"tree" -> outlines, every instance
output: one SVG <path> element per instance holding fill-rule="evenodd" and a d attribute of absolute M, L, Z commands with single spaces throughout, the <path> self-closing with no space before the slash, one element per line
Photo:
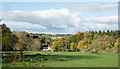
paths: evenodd
<path fill-rule="evenodd" d="M 102 32 L 101 31 L 100 29 L 98 34 L 101 35 Z"/>
<path fill-rule="evenodd" d="M 50 44 L 52 44 L 52 39 L 48 37 L 46 37 L 45 42 L 45 43 Z"/>
<path fill-rule="evenodd" d="M 37 38 L 40 42 L 41 43 L 43 43 L 41 44 L 45 43 L 45 37 L 41 37 Z"/>
<path fill-rule="evenodd" d="M 119 53 L 120 47 L 120 38 L 119 38 L 115 41 L 114 46 L 112 49 L 114 53 Z"/>
<path fill-rule="evenodd" d="M 15 45 L 18 41 L 18 37 L 15 35 L 13 35 L 9 28 L 4 24 L 2 26 L 1 24 L 2 30 L 2 50 L 7 51 L 11 51 L 16 49 L 14 47 Z"/>
<path fill-rule="evenodd" d="M 74 48 L 74 42 L 71 42 L 70 50 L 71 49 L 73 52 Z"/>
<path fill-rule="evenodd" d="M 93 40 L 92 45 L 91 43 L 89 47 L 88 45 L 90 51 L 91 50 L 96 49 L 99 50 L 104 50 L 110 48 L 108 49 L 112 48 L 112 46 L 114 42 L 114 38 L 110 36 L 106 35 L 101 35 L 103 36 L 99 36 L 97 39 Z"/>
<path fill-rule="evenodd" d="M 67 52 L 69 48 L 70 50 L 71 41 L 70 36 L 65 36 L 65 40 L 66 50 Z"/>
<path fill-rule="evenodd" d="M 91 36 L 93 41 L 94 34 L 94 31 L 91 32 L 92 35 Z"/>
<path fill-rule="evenodd" d="M 114 47 L 118 48 L 119 46 L 120 48 L 120 38 L 118 38 L 114 44 Z"/>
<path fill-rule="evenodd" d="M 107 34 L 105 33 L 107 32 L 103 31 L 103 35 Z"/>
<path fill-rule="evenodd" d="M 107 35 L 110 35 L 110 31 L 108 29 L 107 31 Z"/>
<path fill-rule="evenodd" d="M 41 42 L 36 38 L 37 39 L 33 38 L 32 37 L 34 36 L 29 34 L 30 33 L 24 32 L 14 32 L 13 34 L 17 36 L 19 38 L 18 42 L 15 46 L 16 49 L 19 50 L 32 51 L 39 51 L 41 48 Z M 31 35 L 29 37 L 25 35 L 29 35 L 27 34 Z"/>
<path fill-rule="evenodd" d="M 96 34 L 94 35 L 94 39 L 97 39 L 99 36 L 100 35 Z"/>
<path fill-rule="evenodd" d="M 56 50 L 58 45 L 58 42 L 56 41 L 54 41 L 52 45 L 52 50 Z"/>
<path fill-rule="evenodd" d="M 95 31 L 95 34 L 97 34 L 97 31 Z"/>
<path fill-rule="evenodd" d="M 66 49 L 65 43 L 63 39 L 59 39 L 58 42 L 58 50 L 62 51 L 61 50 L 63 51 L 64 50 Z"/>
<path fill-rule="evenodd" d="M 77 48 L 80 50 L 82 50 L 83 49 L 85 45 L 84 46 L 84 41 L 79 41 Z"/>
<path fill-rule="evenodd" d="M 52 50 L 57 50 L 62 51 L 66 49 L 65 41 L 62 39 L 55 39 L 52 45 Z"/>

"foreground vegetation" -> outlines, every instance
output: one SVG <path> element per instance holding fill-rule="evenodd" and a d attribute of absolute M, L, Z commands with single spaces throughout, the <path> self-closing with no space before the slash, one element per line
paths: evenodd
<path fill-rule="evenodd" d="M 22 62 L 19 60 L 17 63 L 17 56 L 11 63 L 10 58 L 10 57 L 8 58 L 5 53 L 13 53 L 17 55 L 20 55 L 20 52 L 18 51 L 15 52 L 15 51 L 11 52 L 3 52 L 3 58 L 2 62 L 3 67 L 117 67 L 118 65 L 118 54 L 112 53 L 112 52 L 110 53 L 102 52 L 98 54 L 89 53 L 89 52 L 84 53 L 80 52 L 43 52 L 33 51 L 35 52 L 31 51 L 23 51 L 24 57 Z"/>

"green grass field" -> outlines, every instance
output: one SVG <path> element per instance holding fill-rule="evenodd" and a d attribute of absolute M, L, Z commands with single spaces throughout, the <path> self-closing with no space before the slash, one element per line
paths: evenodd
<path fill-rule="evenodd" d="M 19 62 L 21 61 L 15 63 L 11 62 L 5 62 L 9 59 L 8 58 L 4 53 L 17 53 L 15 54 L 20 55 L 20 52 L 16 51 L 18 52 L 3 52 L 2 66 L 5 67 L 43 67 L 41 66 L 46 67 L 118 67 L 118 54 L 114 53 L 104 52 L 99 53 L 101 54 L 94 54 L 90 53 L 86 52 L 88 53 L 76 52 L 40 52 L 26 51 L 22 52 L 24 53 L 24 58 L 23 62 Z M 41 56 L 42 54 L 43 56 L 43 62 L 41 62 Z M 28 63 L 28 56 L 30 57 L 30 61 Z M 37 55 L 39 52 L 41 55 Z"/>

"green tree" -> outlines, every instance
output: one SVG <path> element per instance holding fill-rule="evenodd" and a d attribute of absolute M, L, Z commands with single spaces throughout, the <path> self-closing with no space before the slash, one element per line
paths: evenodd
<path fill-rule="evenodd" d="M 100 29 L 98 34 L 101 35 L 102 32 L 101 31 Z"/>
<path fill-rule="evenodd" d="M 110 35 L 110 31 L 108 29 L 107 31 L 107 35 Z"/>
<path fill-rule="evenodd" d="M 97 34 L 97 31 L 95 31 L 95 34 Z"/>
<path fill-rule="evenodd" d="M 94 34 L 94 31 L 91 32 L 92 35 L 91 36 L 93 41 Z"/>
<path fill-rule="evenodd" d="M 107 32 L 103 31 L 103 35 L 107 34 L 105 33 Z"/>

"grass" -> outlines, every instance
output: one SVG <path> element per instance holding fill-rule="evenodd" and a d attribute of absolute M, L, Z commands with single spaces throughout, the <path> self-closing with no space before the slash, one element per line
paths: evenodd
<path fill-rule="evenodd" d="M 23 51 L 24 55 L 24 61 L 22 62 L 16 62 L 15 64 L 11 62 L 7 63 L 9 62 L 6 62 L 5 58 L 7 58 L 5 54 L 4 53 L 17 53 L 15 54 L 20 55 L 20 52 L 16 51 L 17 52 L 3 52 L 3 63 L 2 66 L 5 67 L 43 67 L 41 66 L 48 67 L 118 67 L 118 54 L 113 53 L 109 52 L 102 52 L 99 54 L 93 54 L 88 52 L 84 53 L 80 52 L 45 52 L 29 51 Z M 43 64 L 41 61 L 41 56 L 39 56 L 35 55 L 39 53 L 43 55 Z M 30 57 L 30 61 L 28 63 L 28 56 Z"/>

